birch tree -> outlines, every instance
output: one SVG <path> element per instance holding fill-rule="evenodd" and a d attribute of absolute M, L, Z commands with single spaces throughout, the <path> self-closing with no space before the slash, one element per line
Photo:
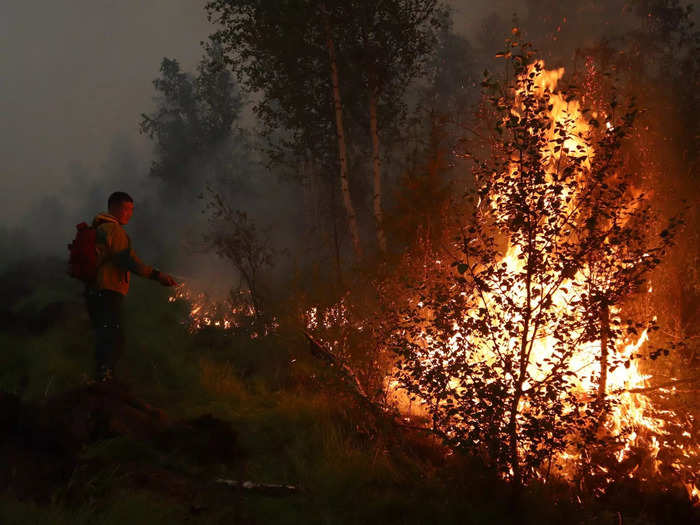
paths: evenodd
<path fill-rule="evenodd" d="M 447 13 L 440 0 L 393 0 L 385 2 L 373 2 L 325 0 L 288 0 L 271 4 L 249 0 L 215 0 L 207 4 L 210 19 L 223 27 L 213 37 L 225 47 L 231 63 L 249 89 L 262 95 L 255 112 L 271 127 L 281 124 L 291 135 L 284 146 L 323 157 L 330 151 L 335 151 L 339 186 L 355 253 L 359 257 L 362 251 L 357 212 L 357 196 L 351 196 L 350 151 L 362 151 L 367 144 L 372 187 L 371 204 L 379 250 L 386 251 L 387 243 L 383 217 L 382 158 L 388 148 L 382 146 L 382 130 L 395 132 L 405 112 L 404 98 L 408 86 L 424 74 L 428 60 L 438 41 L 439 28 L 446 23 Z"/>
<path fill-rule="evenodd" d="M 439 0 L 392 0 L 384 2 L 370 2 L 354 1 L 345 3 L 339 13 L 347 28 L 350 34 L 345 37 L 346 53 L 351 63 L 349 67 L 357 70 L 363 80 L 367 103 L 367 115 L 371 147 L 372 185 L 372 206 L 378 246 L 383 253 L 387 248 L 387 243 L 384 222 L 382 182 L 382 150 L 379 129 L 390 129 L 399 125 L 405 112 L 404 96 L 407 89 L 417 78 L 425 75 L 429 60 L 437 45 L 441 28 L 447 24 L 448 12 Z"/>
<path fill-rule="evenodd" d="M 328 53 L 333 97 L 333 103 L 338 144 L 338 158 L 340 173 L 340 182 L 343 201 L 347 215 L 349 228 L 355 253 L 358 257 L 362 255 L 362 250 L 355 209 L 351 199 L 348 177 L 348 166 L 347 149 L 343 116 L 343 107 L 341 94 L 335 41 L 328 12 L 325 3 L 321 5 L 324 31 Z"/>
<path fill-rule="evenodd" d="M 192 179 L 197 173 L 192 164 L 202 159 L 206 154 L 208 163 L 214 149 L 233 134 L 234 125 L 240 115 L 242 104 L 240 94 L 224 62 L 221 47 L 209 44 L 195 74 L 182 71 L 177 60 L 165 58 L 161 61 L 160 71 L 161 75 L 153 81 L 156 92 L 156 110 L 151 113 L 141 115 L 140 130 L 154 141 L 156 157 L 151 166 L 150 175 L 161 179 L 170 191 L 199 191 L 204 181 Z"/>
<path fill-rule="evenodd" d="M 288 0 L 272 3 L 249 0 L 214 0 L 207 4 L 208 18 L 222 27 L 212 37 L 226 49 L 228 60 L 248 90 L 259 95 L 254 111 L 265 125 L 267 136 L 276 142 L 274 148 L 285 151 L 278 158 L 291 152 L 292 160 L 308 159 L 309 154 L 316 165 L 337 169 L 339 187 L 355 254 L 359 257 L 361 252 L 360 234 L 354 202 L 350 188 L 344 100 L 342 95 L 351 79 L 342 78 L 342 66 L 339 59 L 335 10 L 335 3 L 304 0 Z"/>

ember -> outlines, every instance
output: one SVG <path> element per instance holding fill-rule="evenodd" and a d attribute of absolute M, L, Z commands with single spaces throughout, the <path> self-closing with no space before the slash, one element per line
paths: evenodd
<path fill-rule="evenodd" d="M 186 322 L 190 331 L 195 332 L 205 328 L 216 328 L 224 330 L 231 330 L 250 329 L 255 326 L 256 317 L 255 310 L 250 302 L 246 293 L 231 294 L 227 299 L 221 300 L 212 299 L 206 292 L 197 291 L 187 284 L 183 284 L 176 288 L 173 294 L 169 298 L 169 302 L 184 301 L 190 306 Z M 254 329 L 250 332 L 250 337 L 254 339 L 274 332 L 278 326 L 275 319 L 271 322 L 265 324 L 261 333 Z"/>

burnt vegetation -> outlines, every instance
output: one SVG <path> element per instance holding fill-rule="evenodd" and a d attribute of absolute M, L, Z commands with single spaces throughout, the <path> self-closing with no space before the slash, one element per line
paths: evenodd
<path fill-rule="evenodd" d="M 224 270 L 212 277 L 204 265 L 172 293 L 136 281 L 128 301 L 127 347 L 114 385 L 93 384 L 85 374 L 92 369 L 89 327 L 77 284 L 68 281 L 59 258 L 7 261 L 0 273 L 0 432 L 0 521 L 12 523 L 328 523 L 689 523 L 700 518 L 699 352 L 700 300 L 697 199 L 698 37 L 691 8 L 676 0 L 550 2 L 528 1 L 525 18 L 491 14 L 471 41 L 461 34 L 448 5 L 437 0 L 345 1 L 293 1 L 211 0 L 204 6 L 213 28 L 195 72 L 184 72 L 176 59 L 164 58 L 153 84 L 155 108 L 141 114 L 139 129 L 154 145 L 148 178 L 159 190 L 152 200 L 194 214 L 184 218 L 150 209 L 147 223 L 169 220 L 180 246 L 171 247 L 146 225 L 141 232 L 165 262 L 177 265 L 178 249 L 221 260 Z M 619 16 L 621 26 L 583 35 L 573 27 Z M 214 280 L 218 301 L 197 285 Z M 0 230 L 0 244 L 14 243 L 12 232 Z"/>

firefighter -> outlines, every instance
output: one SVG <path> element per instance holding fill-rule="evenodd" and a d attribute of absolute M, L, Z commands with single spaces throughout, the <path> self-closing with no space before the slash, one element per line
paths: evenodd
<path fill-rule="evenodd" d="M 86 303 L 95 335 L 96 380 L 108 383 L 114 376 L 114 370 L 117 362 L 123 353 L 125 345 L 123 302 L 129 288 L 130 272 L 159 282 L 164 286 L 173 286 L 177 284 L 173 277 L 143 263 L 136 255 L 132 247 L 130 238 L 123 227 L 129 222 L 134 210 L 134 201 L 126 192 L 115 192 L 108 198 L 108 213 L 100 213 L 94 218 L 92 226 L 95 230 L 95 248 L 97 256 L 97 274 L 95 280 L 86 287 Z"/>

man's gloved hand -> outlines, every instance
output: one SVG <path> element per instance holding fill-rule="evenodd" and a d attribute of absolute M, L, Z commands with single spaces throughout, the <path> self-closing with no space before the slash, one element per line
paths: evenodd
<path fill-rule="evenodd" d="M 174 286 L 177 284 L 176 280 L 170 275 L 162 272 L 158 275 L 158 281 L 164 286 Z"/>

